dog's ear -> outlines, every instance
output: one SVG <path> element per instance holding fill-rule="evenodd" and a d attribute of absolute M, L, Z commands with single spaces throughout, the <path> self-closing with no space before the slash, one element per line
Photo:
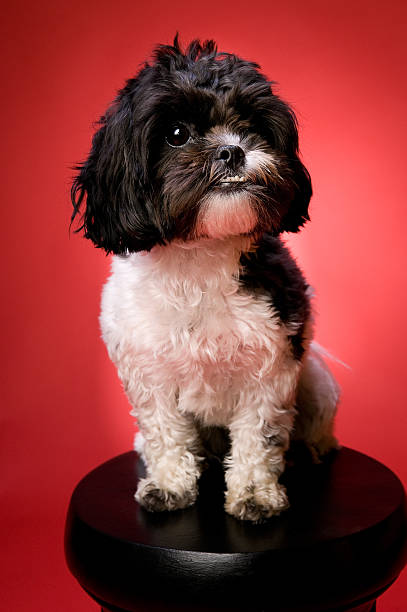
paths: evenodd
<path fill-rule="evenodd" d="M 141 129 L 136 126 L 134 103 L 135 79 L 131 88 L 129 84 L 119 94 L 116 100 L 99 122 L 99 128 L 93 137 L 92 146 L 88 159 L 76 168 L 78 172 L 71 189 L 73 212 L 71 222 L 81 213 L 81 223 L 76 232 L 83 230 L 85 237 L 93 241 L 96 246 L 104 249 L 107 253 L 111 252 L 117 254 L 151 249 L 153 245 L 162 242 L 161 233 L 156 221 L 152 195 L 149 190 L 147 161 L 139 145 L 140 135 L 136 132 Z"/>
<path fill-rule="evenodd" d="M 309 219 L 308 207 L 312 194 L 312 188 L 311 179 L 309 173 L 296 154 L 290 161 L 291 170 L 293 174 L 292 178 L 293 188 L 293 198 L 290 203 L 288 212 L 286 213 L 281 221 L 280 232 L 298 232 L 300 229 Z"/>
<path fill-rule="evenodd" d="M 273 93 L 268 99 L 267 110 L 265 114 L 266 138 L 283 158 L 288 168 L 287 185 L 290 201 L 288 211 L 281 220 L 279 231 L 296 232 L 309 220 L 308 209 L 312 193 L 311 179 L 307 170 L 300 160 L 298 140 L 298 125 L 296 115 L 289 105 Z"/>

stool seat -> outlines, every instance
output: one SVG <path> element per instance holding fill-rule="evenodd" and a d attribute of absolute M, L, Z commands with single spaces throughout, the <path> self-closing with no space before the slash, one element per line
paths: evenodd
<path fill-rule="evenodd" d="M 287 488 L 291 508 L 262 524 L 243 523 L 224 512 L 224 482 L 222 466 L 214 464 L 201 476 L 198 500 L 193 507 L 175 512 L 149 513 L 139 506 L 134 497 L 138 479 L 144 475 L 144 467 L 136 452 L 129 452 L 114 458 L 92 471 L 79 483 L 72 496 L 66 524 L 65 547 L 68 566 L 83 588 L 106 610 L 143 611 L 168 610 L 185 611 L 310 612 L 374 609 L 374 601 L 397 577 L 406 562 L 407 546 L 407 525 L 404 490 L 398 478 L 386 467 L 368 456 L 347 448 L 331 453 L 320 465 L 301 460 L 288 468 L 281 479 Z"/>

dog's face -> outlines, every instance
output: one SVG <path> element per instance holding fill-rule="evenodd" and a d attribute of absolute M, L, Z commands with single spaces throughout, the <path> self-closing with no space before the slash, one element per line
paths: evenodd
<path fill-rule="evenodd" d="M 298 136 L 295 117 L 291 109 L 271 91 L 270 83 L 258 72 L 258 66 L 230 54 L 217 54 L 214 42 L 193 42 L 183 54 L 176 39 L 173 47 L 162 46 L 157 49 L 154 64 L 145 66 L 135 78 L 129 80 L 100 122 L 100 128 L 94 137 L 91 152 L 86 162 L 78 168 L 79 172 L 72 189 L 74 218 L 86 201 L 81 229 L 96 245 L 114 253 L 132 252 L 151 249 L 155 244 L 165 244 L 175 239 L 223 238 L 235 235 L 257 235 L 265 231 L 277 234 L 283 231 L 297 231 L 308 218 L 308 206 L 312 191 L 309 174 L 298 158 Z"/>

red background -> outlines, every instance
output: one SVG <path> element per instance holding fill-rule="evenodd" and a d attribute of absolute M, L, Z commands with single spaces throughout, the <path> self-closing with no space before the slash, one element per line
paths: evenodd
<path fill-rule="evenodd" d="M 294 105 L 300 121 L 302 154 L 313 178 L 312 223 L 290 241 L 310 281 L 317 290 L 317 340 L 352 368 L 332 366 L 344 390 L 337 430 L 342 443 L 368 453 L 387 464 L 407 483 L 406 406 L 406 272 L 405 202 L 406 198 L 406 84 L 406 2 L 295 0 L 289 3 L 253 2 L 122 1 L 11 2 L 2 12 L 2 161 L 2 314 L 3 330 L 1 468 L 1 572 L 3 609 L 11 612 L 32 611 L 86 612 L 97 609 L 65 569 L 62 545 L 64 518 L 70 494 L 77 480 L 98 463 L 131 448 L 133 427 L 124 395 L 99 337 L 98 317 L 100 289 L 109 269 L 109 259 L 79 236 L 68 237 L 70 166 L 86 157 L 95 121 L 127 77 L 135 73 L 156 42 L 170 42 L 177 29 L 185 43 L 194 37 L 215 38 L 221 48 L 258 61 L 269 78 L 278 81 L 280 94 Z M 391 612 L 406 610 L 407 571 L 382 598 L 378 611 Z"/>

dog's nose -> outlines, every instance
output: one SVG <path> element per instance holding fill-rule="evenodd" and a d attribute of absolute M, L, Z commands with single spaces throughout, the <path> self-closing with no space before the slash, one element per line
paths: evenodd
<path fill-rule="evenodd" d="M 245 156 L 243 149 L 237 145 L 221 145 L 217 150 L 216 155 L 216 159 L 224 161 L 227 166 L 233 169 L 237 169 L 241 164 Z"/>

